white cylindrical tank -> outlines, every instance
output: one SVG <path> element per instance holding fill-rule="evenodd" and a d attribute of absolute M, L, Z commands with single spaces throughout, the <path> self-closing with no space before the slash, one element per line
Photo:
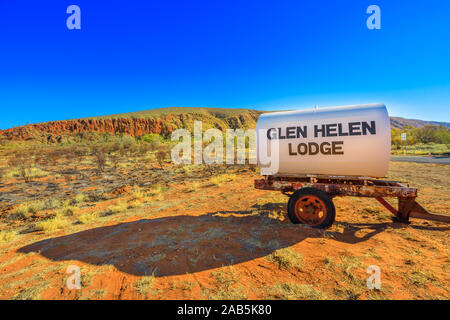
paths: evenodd
<path fill-rule="evenodd" d="M 389 166 L 391 143 L 390 122 L 387 110 L 384 104 L 371 104 L 339 107 L 330 107 L 299 111 L 273 112 L 262 114 L 257 121 L 256 133 L 257 153 L 258 162 L 262 175 L 273 175 L 284 176 L 309 174 L 316 175 L 372 177 L 385 177 Z"/>

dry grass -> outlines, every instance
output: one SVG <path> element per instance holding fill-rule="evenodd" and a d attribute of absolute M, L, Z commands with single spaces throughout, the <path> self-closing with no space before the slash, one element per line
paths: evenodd
<path fill-rule="evenodd" d="M 211 272 L 212 278 L 213 276 L 215 288 L 209 288 L 205 287 L 202 291 L 207 298 L 211 300 L 238 300 L 247 299 L 246 295 L 243 291 L 242 286 L 238 285 L 239 281 L 239 277 L 231 266 L 223 267 L 216 271 Z"/>
<path fill-rule="evenodd" d="M 37 223 L 36 225 L 36 229 L 40 231 L 48 232 L 52 232 L 61 229 L 65 228 L 71 225 L 71 222 L 59 216 L 56 216 Z"/>
<path fill-rule="evenodd" d="M 95 212 L 91 213 L 87 213 L 83 214 L 78 217 L 78 221 L 83 224 L 86 224 L 91 222 L 97 219 L 99 215 Z"/>
<path fill-rule="evenodd" d="M 161 185 L 155 185 L 148 191 L 148 195 L 154 199 L 155 200 L 160 200 L 163 198 L 163 194 L 166 190 L 168 188 L 166 188 Z"/>
<path fill-rule="evenodd" d="M 327 295 L 320 291 L 316 289 L 311 285 L 292 283 L 289 282 L 285 283 L 278 283 L 268 288 L 267 292 L 268 298 L 274 299 L 293 300 L 322 300 L 327 299 Z"/>
<path fill-rule="evenodd" d="M 352 271 L 354 269 L 363 267 L 363 265 L 359 258 L 350 254 L 346 253 L 342 254 L 341 255 L 341 263 L 337 265 L 343 270 L 345 274 L 351 278 L 353 278 L 354 277 Z"/>
<path fill-rule="evenodd" d="M 139 186 L 135 186 L 134 185 L 133 190 L 131 197 L 134 200 L 139 200 L 145 197 L 145 195 L 144 193 Z"/>
<path fill-rule="evenodd" d="M 13 230 L 4 230 L 0 231 L 0 244 L 7 243 L 11 242 L 12 241 L 16 238 L 17 234 L 17 231 Z"/>
<path fill-rule="evenodd" d="M 107 213 L 108 215 L 112 214 L 116 214 L 124 212 L 128 209 L 128 206 L 126 202 L 124 201 L 120 201 L 116 204 L 114 205 L 109 208 Z"/>
<path fill-rule="evenodd" d="M 30 201 L 19 204 L 13 211 L 12 213 L 12 217 L 16 219 L 26 219 L 40 211 L 46 209 L 46 205 L 44 201 L 38 200 L 36 201 Z"/>
<path fill-rule="evenodd" d="M 418 286 L 425 287 L 426 285 L 436 281 L 436 277 L 430 272 L 426 270 L 421 270 L 417 268 L 414 268 L 410 274 L 409 276 L 409 280 L 413 285 Z"/>
<path fill-rule="evenodd" d="M 154 289 L 155 279 L 154 273 L 150 276 L 145 276 L 143 277 L 139 280 L 134 283 L 134 287 L 137 293 L 146 297 L 150 294 L 151 295 L 157 294 L 159 292 L 158 291 Z"/>
<path fill-rule="evenodd" d="M 11 300 L 40 300 L 41 298 L 41 294 L 44 290 L 48 288 L 49 284 L 49 282 L 45 281 L 39 283 L 39 285 L 33 286 L 26 288 L 23 289 L 13 297 L 12 296 Z"/>
<path fill-rule="evenodd" d="M 72 200 L 74 205 L 75 204 L 80 204 L 85 202 L 89 199 L 88 198 L 85 194 L 81 193 L 77 194 Z"/>
<path fill-rule="evenodd" d="M 225 182 L 233 181 L 236 179 L 236 175 L 234 174 L 221 174 L 216 176 L 215 176 L 210 179 L 210 183 L 213 185 L 218 186 Z"/>
<path fill-rule="evenodd" d="M 285 248 L 283 249 L 279 249 L 273 252 L 273 253 L 266 257 L 267 260 L 277 265 L 278 265 L 279 269 L 284 270 L 290 269 L 295 267 L 300 268 L 302 261 L 302 255 L 293 249 L 289 248 Z"/>
<path fill-rule="evenodd" d="M 26 173 L 27 179 L 36 179 L 45 177 L 49 175 L 50 173 L 41 169 L 37 167 L 33 167 L 26 169 Z M 8 179 L 17 178 L 22 178 L 24 174 L 23 169 L 18 168 L 14 168 L 4 173 L 4 178 Z"/>
<path fill-rule="evenodd" d="M 80 213 L 80 208 L 79 208 L 75 206 L 66 206 L 68 207 L 64 207 L 59 211 L 63 214 L 67 216 L 72 216 L 76 215 Z"/>
<path fill-rule="evenodd" d="M 85 177 L 68 181 L 49 179 L 48 190 L 40 190 L 41 182 L 26 184 L 18 180 L 6 181 L 7 187 L 2 189 L 2 197 L 12 204 L 24 202 L 12 212 L 5 205 L 4 210 L 30 219 L 0 221 L 0 239 L 1 244 L 0 269 L 5 270 L 0 277 L 0 298 L 39 299 L 42 289 L 34 287 L 33 274 L 40 273 L 47 277 L 53 288 L 44 293 L 50 299 L 93 299 L 118 298 L 125 299 L 144 298 L 203 299 L 409 299 L 448 298 L 446 282 L 448 237 L 439 224 L 415 220 L 409 226 L 399 227 L 373 199 L 335 198 L 339 218 L 333 228 L 322 234 L 319 230 L 292 225 L 286 220 L 286 197 L 278 193 L 255 190 L 253 186 L 254 174 L 246 170 L 219 167 L 210 172 L 198 167 L 187 170 L 190 177 L 184 176 L 181 168 L 164 163 L 162 170 L 151 163 L 127 170 L 112 171 L 108 166 L 104 175 L 91 174 L 95 164 L 89 163 L 74 169 L 84 170 Z M 448 201 L 446 167 L 393 163 L 394 173 L 421 190 L 419 202 L 431 211 L 447 213 Z M 67 250 L 73 250 L 77 261 L 90 263 L 99 250 L 109 251 L 103 260 L 113 265 L 112 271 L 93 266 L 99 273 L 93 278 L 90 271 L 82 272 L 83 289 L 79 294 L 60 289 L 65 272 L 43 272 L 51 266 L 68 264 Z M 366 267 L 371 264 L 381 265 L 383 290 L 368 290 Z M 86 230 L 106 237 L 80 247 L 76 245 Z M 142 268 L 153 262 L 161 269 L 157 276 L 141 277 Z M 65 160 L 51 167 L 52 172 L 69 172 L 72 165 Z M 30 245 L 37 250 L 32 258 L 13 251 Z M 123 185 L 132 186 L 132 191 L 115 198 L 112 192 Z M 399 245 L 399 240 L 417 239 L 406 248 Z M 210 181 L 215 173 L 221 187 L 212 187 Z M 37 223 L 42 231 L 56 233 L 50 235 L 34 231 Z M 48 251 L 49 245 L 57 244 L 61 249 Z M 56 217 L 35 222 L 55 213 Z M 103 218 L 108 212 L 120 214 Z M 400 277 L 385 276 L 391 271 Z M 68 234 L 61 239 L 56 234 Z M 181 251 L 172 252 L 175 247 Z"/>
<path fill-rule="evenodd" d="M 196 182 L 192 183 L 187 189 L 187 192 L 192 192 L 190 193 L 198 191 L 199 187 L 200 187 L 200 183 Z"/>
<path fill-rule="evenodd" d="M 129 202 L 128 203 L 128 204 L 127 208 L 129 209 L 138 208 L 142 206 L 142 201 L 146 198 L 142 198 L 140 199 L 136 199 Z"/>

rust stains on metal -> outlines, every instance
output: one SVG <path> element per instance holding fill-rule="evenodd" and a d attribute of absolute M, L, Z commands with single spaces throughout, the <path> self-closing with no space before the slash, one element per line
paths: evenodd
<path fill-rule="evenodd" d="M 255 180 L 255 188 L 263 190 L 273 190 L 285 192 L 294 192 L 299 189 L 305 187 L 312 187 L 327 192 L 331 197 L 338 196 L 372 197 L 400 197 L 413 198 L 417 197 L 417 189 L 406 187 L 398 182 L 369 180 L 355 181 L 351 181 L 339 179 L 315 179 L 312 183 L 310 178 L 266 178 L 264 179 Z"/>
<path fill-rule="evenodd" d="M 306 187 L 312 187 L 326 192 L 330 197 L 341 196 L 370 197 L 374 197 L 391 212 L 395 215 L 398 221 L 407 222 L 410 217 L 431 220 L 440 221 L 450 223 L 450 216 L 430 213 L 416 202 L 417 193 L 417 189 L 398 181 L 378 180 L 360 177 L 319 176 L 306 175 L 302 176 L 289 176 L 285 177 L 273 176 L 267 176 L 263 179 L 255 180 L 255 189 L 280 191 L 285 194 L 292 193 L 299 189 Z M 394 197 L 398 198 L 398 211 L 384 199 L 386 197 Z"/>

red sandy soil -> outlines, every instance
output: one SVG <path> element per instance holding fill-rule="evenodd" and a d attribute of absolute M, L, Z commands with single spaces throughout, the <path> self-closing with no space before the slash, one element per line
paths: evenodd
<path fill-rule="evenodd" d="M 74 224 L 67 228 L 47 233 L 40 231 L 19 234 L 11 241 L 0 244 L 0 298 L 85 299 L 209 299 L 220 298 L 273 299 L 287 298 L 302 299 L 450 299 L 449 256 L 449 228 L 447 224 L 413 219 L 409 225 L 393 222 L 388 212 L 373 199 L 339 198 L 334 199 L 337 211 L 336 223 L 328 230 L 313 229 L 302 225 L 292 225 L 286 217 L 286 197 L 276 192 L 255 190 L 252 184 L 257 174 L 247 170 L 235 172 L 235 179 L 216 185 L 210 183 L 209 178 L 187 180 L 183 183 L 169 183 L 162 195 L 146 198 L 142 207 L 98 218 L 87 224 Z M 408 163 L 391 163 L 390 177 L 409 181 L 420 190 L 419 201 L 431 211 L 448 214 L 449 202 L 450 168 L 446 166 Z M 130 188 L 125 187 L 114 194 L 117 198 L 101 201 L 82 208 L 82 213 L 102 212 L 118 201 L 130 201 Z M 66 287 L 67 269 L 71 264 L 81 267 L 82 290 L 70 290 Z M 382 290 L 370 290 L 366 287 L 367 269 L 372 264 L 381 268 Z M 292 266 L 281 268 L 271 257 L 278 249 L 296 253 Z M 316 294 L 305 291 L 292 292 L 286 287 L 293 284 L 311 286 Z M 151 284 L 140 289 L 143 280 Z"/>

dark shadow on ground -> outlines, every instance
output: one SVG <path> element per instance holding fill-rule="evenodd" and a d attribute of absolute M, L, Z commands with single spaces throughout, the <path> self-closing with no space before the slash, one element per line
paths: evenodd
<path fill-rule="evenodd" d="M 441 226 L 431 226 L 419 225 L 415 225 L 412 223 L 408 226 L 414 229 L 422 230 L 435 231 L 449 231 L 450 229 L 445 222 L 437 222 L 433 221 L 434 224 L 441 224 Z"/>
<path fill-rule="evenodd" d="M 109 226 L 95 228 L 64 236 L 43 240 L 21 248 L 19 252 L 25 253 L 36 252 L 47 258 L 55 261 L 76 260 L 95 265 L 113 265 L 118 269 L 129 274 L 162 276 L 186 274 L 244 262 L 265 256 L 278 249 L 288 247 L 309 238 L 331 238 L 337 241 L 353 244 L 366 241 L 393 223 L 365 224 L 348 226 L 343 233 L 331 232 L 292 224 L 287 221 L 274 220 L 263 212 L 253 211 L 221 211 L 199 216 L 189 216 L 185 215 L 141 220 Z M 358 237 L 355 233 L 365 228 L 364 236 Z M 283 208 L 284 204 L 272 204 L 271 210 L 274 205 Z"/>

